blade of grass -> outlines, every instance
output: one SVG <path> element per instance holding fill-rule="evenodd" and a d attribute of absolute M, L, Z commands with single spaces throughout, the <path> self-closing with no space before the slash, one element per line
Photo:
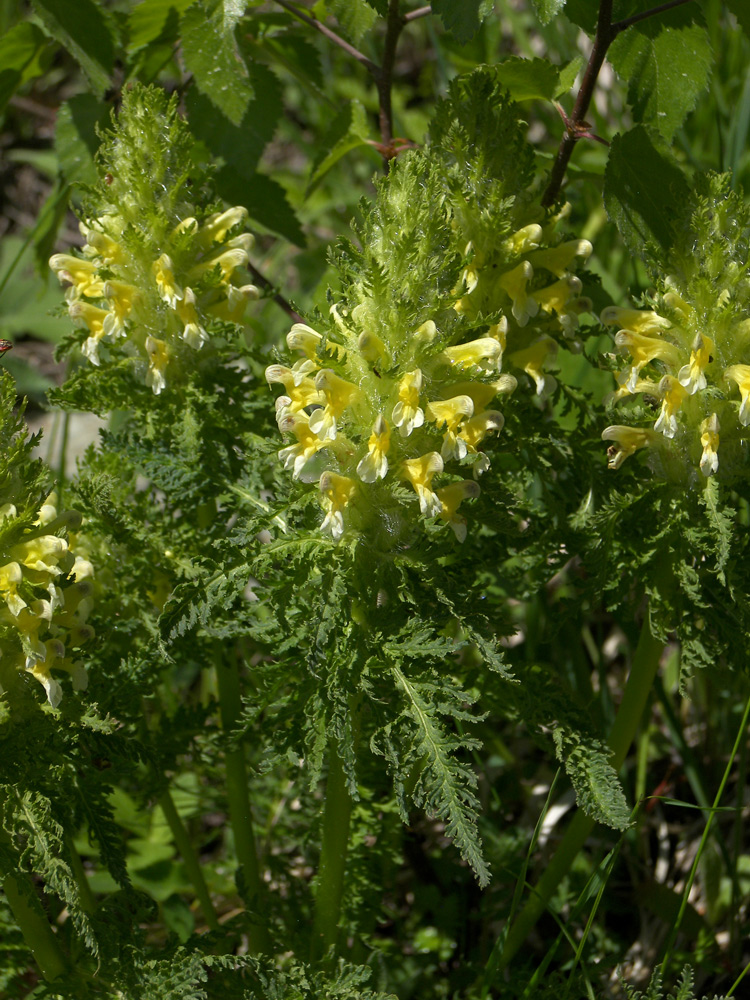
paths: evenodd
<path fill-rule="evenodd" d="M 682 894 L 682 898 L 679 912 L 669 934 L 661 967 L 662 978 L 666 975 L 672 955 L 672 952 L 688 902 L 688 898 L 694 883 L 700 861 L 710 834 L 715 812 L 718 808 L 721 799 L 735 760 L 739 752 L 740 743 L 744 737 L 750 717 L 750 697 L 747 698 L 738 733 L 718 789 L 702 835 L 701 840 Z"/>

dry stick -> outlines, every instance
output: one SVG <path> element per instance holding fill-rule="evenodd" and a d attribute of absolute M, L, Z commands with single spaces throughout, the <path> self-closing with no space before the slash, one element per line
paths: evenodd
<path fill-rule="evenodd" d="M 564 133 L 550 176 L 549 184 L 542 198 L 542 204 L 547 207 L 553 204 L 558 197 L 566 171 L 574 146 L 581 136 L 576 133 L 576 127 L 582 125 L 589 107 L 600 71 L 609 47 L 619 33 L 639 21 L 693 1 L 691 0 L 673 0 L 618 22 L 612 23 L 612 0 L 601 0 L 596 32 L 589 60 L 572 113 L 568 121 L 570 126 Z"/>
<path fill-rule="evenodd" d="M 403 16 L 403 22 L 407 23 L 432 14 L 432 9 L 431 5 L 427 5 L 408 13 Z"/>
<path fill-rule="evenodd" d="M 320 21 L 301 11 L 287 0 L 274 0 L 294 16 L 311 26 L 337 45 L 362 64 L 376 77 L 379 72 L 379 67 L 366 56 Z"/>

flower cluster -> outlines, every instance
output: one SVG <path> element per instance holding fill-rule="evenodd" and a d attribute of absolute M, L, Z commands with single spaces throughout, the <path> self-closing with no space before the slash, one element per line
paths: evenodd
<path fill-rule="evenodd" d="M 467 525 L 459 510 L 461 502 L 480 494 L 475 478 L 489 467 L 489 458 L 479 449 L 486 436 L 501 429 L 505 418 L 495 406 L 496 397 L 514 390 L 516 379 L 499 373 L 503 343 L 495 330 L 466 343 L 443 346 L 435 321 L 428 320 L 407 336 L 379 336 L 362 325 L 367 310 L 355 308 L 348 316 L 335 306 L 331 310 L 339 336 L 325 338 L 311 327 L 297 323 L 287 336 L 287 346 L 299 356 L 291 366 L 276 364 L 267 367 L 266 380 L 284 387 L 275 404 L 279 428 L 292 441 L 278 453 L 286 468 L 298 479 L 318 482 L 326 515 L 321 528 L 338 540 L 348 525 L 361 528 L 377 513 L 395 537 L 410 514 L 403 487 L 409 487 L 423 517 L 442 519 L 463 541 Z M 460 466 L 473 470 L 473 479 L 461 477 Z"/>
<path fill-rule="evenodd" d="M 139 375 L 156 395 L 166 387 L 167 368 L 177 369 L 193 351 L 198 351 L 207 343 L 212 324 L 241 322 L 247 300 L 258 296 L 257 288 L 242 277 L 254 238 L 242 229 L 247 213 L 243 206 L 215 212 L 200 207 L 208 200 L 186 171 L 192 159 L 192 140 L 172 101 L 156 88 L 136 88 L 127 94 L 112 131 L 105 136 L 100 155 L 102 182 L 80 230 L 86 241 L 80 254 L 54 254 L 49 263 L 61 282 L 70 285 L 66 296 L 70 316 L 85 333 L 81 350 L 93 365 L 122 356 L 133 358 Z"/>
<path fill-rule="evenodd" d="M 93 636 L 93 629 L 85 623 L 93 605 L 93 566 L 79 551 L 73 533 L 80 525 L 80 515 L 72 511 L 57 513 L 55 494 L 52 494 L 40 508 L 33 526 L 21 530 L 14 524 L 19 516 L 15 506 L 9 502 L 0 507 L 0 631 L 3 636 L 1 670 L 26 669 L 44 686 L 49 704 L 56 708 L 62 697 L 61 686 L 51 672 L 61 670 L 70 674 L 75 690 L 85 689 L 87 682 L 86 670 L 74 653 Z M 61 535 L 66 528 L 69 534 L 69 541 Z"/>
<path fill-rule="evenodd" d="M 66 254 L 54 254 L 49 263 L 60 279 L 70 285 L 67 295 L 69 314 L 88 333 L 81 350 L 93 365 L 101 364 L 100 345 L 118 345 L 125 354 L 141 359 L 146 383 L 157 395 L 166 387 L 166 371 L 171 359 L 183 352 L 184 345 L 198 351 L 208 340 L 207 328 L 214 319 L 238 323 L 242 319 L 246 301 L 259 295 L 253 284 L 235 284 L 235 273 L 247 264 L 253 237 L 246 232 L 230 235 L 241 227 L 247 213 L 243 207 L 237 207 L 208 216 L 201 224 L 189 215 L 175 223 L 168 239 L 148 249 L 142 240 L 134 241 L 123 219 L 116 214 L 106 214 L 80 226 L 86 241 L 80 257 Z"/>
<path fill-rule="evenodd" d="M 562 213 L 548 220 L 526 222 L 505 238 L 479 248 L 471 239 L 464 250 L 468 262 L 462 273 L 455 310 L 470 317 L 503 313 L 495 329 L 509 364 L 526 372 L 534 381 L 538 395 L 550 394 L 556 386 L 554 378 L 545 371 L 546 362 L 553 358 L 557 350 L 556 329 L 561 329 L 570 346 L 579 347 L 575 339 L 579 315 L 591 309 L 591 300 L 581 295 L 582 282 L 571 270 L 576 260 L 584 262 L 592 252 L 592 244 L 583 238 L 554 243 L 553 233 L 558 220 L 568 210 L 567 205 Z"/>
<path fill-rule="evenodd" d="M 651 466 L 664 478 L 693 481 L 719 473 L 731 480 L 745 466 L 750 420 L 750 282 L 747 271 L 750 219 L 742 202 L 729 191 L 726 178 L 711 177 L 708 192 L 698 198 L 684 236 L 684 253 L 674 252 L 669 274 L 661 279 L 649 309 L 606 308 L 601 317 L 602 324 L 618 327 L 614 343 L 625 359 L 613 398 L 617 404 L 637 397 L 651 417 L 648 426 L 619 424 L 606 427 L 601 436 L 610 444 L 609 467 L 615 469 L 640 448 L 648 448 Z"/>

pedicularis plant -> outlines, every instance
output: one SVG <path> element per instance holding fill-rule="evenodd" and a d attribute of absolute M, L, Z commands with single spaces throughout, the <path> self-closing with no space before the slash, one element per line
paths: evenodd
<path fill-rule="evenodd" d="M 4 135 L 29 187 L 47 193 L 33 228 L 8 208 L 0 316 L 11 336 L 38 332 L 21 322 L 28 246 L 60 282 L 55 328 L 61 376 L 48 395 L 64 424 L 55 473 L 39 458 L 17 397 L 36 388 L 11 352 L 0 385 L 0 986 L 8 998 L 412 998 L 563 997 L 693 998 L 715 989 L 740 998 L 747 986 L 747 845 L 741 825 L 747 770 L 750 505 L 750 212 L 741 187 L 748 178 L 748 15 L 743 1 L 537 0 L 530 6 L 469 0 L 327 0 L 310 4 L 224 0 L 33 0 L 28 11 L 0 6 Z M 74 470 L 65 453 L 84 413 L 105 421 Z M 60 106 L 49 161 L 23 152 L 50 142 L 24 118 Z"/>

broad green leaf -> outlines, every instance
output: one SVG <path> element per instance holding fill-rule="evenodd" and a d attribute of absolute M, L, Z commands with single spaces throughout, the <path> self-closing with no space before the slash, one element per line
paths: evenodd
<path fill-rule="evenodd" d="M 729 9 L 735 16 L 739 24 L 748 36 L 750 36 L 750 5 L 748 5 L 747 0 L 726 0 L 726 4 Z"/>
<path fill-rule="evenodd" d="M 241 176 L 252 176 L 266 145 L 272 138 L 283 109 L 279 82 L 275 75 L 266 67 L 257 64 L 252 67 L 252 84 L 256 97 L 248 105 L 240 124 L 233 124 L 226 118 L 217 114 L 214 106 L 208 96 L 194 89 L 188 92 L 186 102 L 189 122 L 194 135 L 205 143 L 213 156 L 220 159 Z"/>
<path fill-rule="evenodd" d="M 559 88 L 559 70 L 546 60 L 539 58 L 527 59 L 516 56 L 511 56 L 495 66 L 495 70 L 498 81 L 515 101 L 521 101 L 535 99 L 552 100 Z"/>
<path fill-rule="evenodd" d="M 609 51 L 609 59 L 620 77 L 628 82 L 628 95 L 636 121 L 654 125 L 668 142 L 675 132 L 695 105 L 699 96 L 707 86 L 713 62 L 713 54 L 706 30 L 695 23 L 673 28 L 653 19 L 648 19 L 625 31 L 616 39 Z"/>
<path fill-rule="evenodd" d="M 352 101 L 336 116 L 321 141 L 321 151 L 312 164 L 310 177 L 306 191 L 306 195 L 310 194 L 336 162 L 352 150 L 366 144 L 369 133 L 369 129 L 365 109 L 359 101 Z"/>
<path fill-rule="evenodd" d="M 114 67 L 115 43 L 110 28 L 110 24 L 101 8 L 90 0 L 32 0 L 33 9 L 45 31 L 71 53 L 81 67 L 96 95 L 101 97 L 110 85 L 110 78 Z"/>
<path fill-rule="evenodd" d="M 379 14 L 384 17 L 387 16 L 388 10 L 388 0 L 367 0 L 370 6 Z"/>
<path fill-rule="evenodd" d="M 94 159 L 99 144 L 99 140 L 96 129 L 108 125 L 110 110 L 108 105 L 96 99 L 93 95 L 84 93 L 73 97 L 62 105 L 58 113 L 55 137 L 55 149 L 59 160 L 60 170 L 67 181 L 88 184 L 94 183 L 97 176 Z"/>
<path fill-rule="evenodd" d="M 432 4 L 432 9 L 441 19 L 445 27 L 455 38 L 460 43 L 464 43 L 470 40 L 479 28 L 482 21 L 493 12 L 494 5 L 493 0 L 436 0 Z"/>
<path fill-rule="evenodd" d="M 128 47 L 129 52 L 134 52 L 160 37 L 168 21 L 171 12 L 181 16 L 191 5 L 194 0 L 143 0 L 131 10 L 128 20 L 130 39 Z"/>
<path fill-rule="evenodd" d="M 30 22 L 21 22 L 13 27 L 0 41 L 0 112 L 2 112 L 15 91 L 24 83 L 42 74 L 46 68 L 44 57 L 49 46 L 47 38 L 40 28 Z"/>
<path fill-rule="evenodd" d="M 344 35 L 357 43 L 372 27 L 378 17 L 377 11 L 365 0 L 326 0 L 325 7 L 329 14 L 333 15 L 341 26 Z"/>
<path fill-rule="evenodd" d="M 543 25 L 547 24 L 563 10 L 566 0 L 533 0 L 534 6 L 538 17 Z"/>
<path fill-rule="evenodd" d="M 225 166 L 216 174 L 216 187 L 219 194 L 229 203 L 246 206 L 251 217 L 268 229 L 284 237 L 299 246 L 305 246 L 305 238 L 297 218 L 286 197 L 285 191 L 276 181 L 265 175 L 256 173 L 249 178 L 240 174 L 231 167 Z"/>
<path fill-rule="evenodd" d="M 186 67 L 193 75 L 200 91 L 235 125 L 240 125 L 253 97 L 253 90 L 245 63 L 239 58 L 234 36 L 234 29 L 238 16 L 238 6 L 216 0 L 198 1 L 184 13 L 181 24 L 183 55 Z"/>
<path fill-rule="evenodd" d="M 688 181 L 667 149 L 659 142 L 658 137 L 641 125 L 613 139 L 605 175 L 604 190 L 604 202 L 610 219 L 615 222 L 630 252 L 652 263 L 658 263 L 661 257 L 673 244 L 673 228 L 675 220 L 689 195 Z"/>

